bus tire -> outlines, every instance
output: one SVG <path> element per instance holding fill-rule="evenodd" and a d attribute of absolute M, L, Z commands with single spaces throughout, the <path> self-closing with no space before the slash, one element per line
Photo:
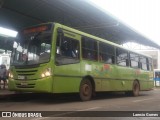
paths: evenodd
<path fill-rule="evenodd" d="M 133 83 L 133 85 L 132 92 L 133 96 L 139 96 L 140 86 L 138 81 L 136 79 Z"/>
<path fill-rule="evenodd" d="M 80 86 L 80 92 L 79 90 L 80 99 L 83 101 L 87 101 L 91 99 L 92 95 L 92 86 L 91 81 L 85 78 L 85 79 L 82 80 Z"/>

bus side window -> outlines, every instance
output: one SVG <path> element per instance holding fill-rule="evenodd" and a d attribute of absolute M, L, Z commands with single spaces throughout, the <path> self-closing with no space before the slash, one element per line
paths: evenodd
<path fill-rule="evenodd" d="M 79 58 L 79 46 L 78 41 L 68 37 L 64 37 L 64 38 L 61 45 L 61 51 L 63 56 L 75 58 Z"/>
<path fill-rule="evenodd" d="M 132 53 L 131 51 L 130 56 L 130 66 L 133 68 L 140 68 L 139 65 L 140 67 L 139 60 L 139 55 L 135 53 Z"/>
<path fill-rule="evenodd" d="M 148 63 L 147 61 L 148 65 L 148 70 L 151 71 L 153 70 L 152 65 L 152 59 L 150 58 L 148 58 Z"/>
<path fill-rule="evenodd" d="M 128 51 L 118 48 L 116 50 L 116 60 L 118 61 L 116 61 L 118 65 L 125 66 L 129 66 L 128 57 Z"/>
<path fill-rule="evenodd" d="M 80 52 L 79 47 L 80 45 L 78 40 L 65 36 L 62 37 L 61 35 L 58 35 L 57 39 L 56 48 L 56 64 L 61 65 L 66 64 L 70 64 L 79 62 L 79 54 L 80 56 L 79 50 Z"/>
<path fill-rule="evenodd" d="M 102 62 L 110 64 L 114 64 L 115 62 L 115 50 L 114 46 L 101 42 L 99 42 L 99 61 Z"/>
<path fill-rule="evenodd" d="M 83 37 L 82 40 L 82 56 L 84 59 L 93 60 L 98 60 L 98 57 L 97 54 L 98 56 L 97 51 L 97 43 L 94 39 L 85 37 Z"/>
<path fill-rule="evenodd" d="M 147 58 L 142 56 L 140 58 L 141 65 L 141 69 L 146 70 L 147 70 Z"/>
<path fill-rule="evenodd" d="M 63 35 L 64 36 L 62 31 L 58 32 L 56 44 L 56 55 L 61 55 L 61 48 L 60 50 L 61 43 L 63 39 Z"/>

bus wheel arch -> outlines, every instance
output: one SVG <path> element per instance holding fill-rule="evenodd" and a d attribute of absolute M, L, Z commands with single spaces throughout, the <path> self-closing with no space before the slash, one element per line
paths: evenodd
<path fill-rule="evenodd" d="M 140 86 L 139 80 L 135 79 L 137 80 L 134 80 L 132 88 L 132 92 L 133 96 L 139 96 Z"/>
<path fill-rule="evenodd" d="M 90 100 L 95 93 L 95 83 L 93 79 L 93 77 L 92 77 L 88 75 L 88 76 L 83 77 L 83 79 L 81 81 L 79 89 L 79 94 L 82 101 L 86 101 Z"/>

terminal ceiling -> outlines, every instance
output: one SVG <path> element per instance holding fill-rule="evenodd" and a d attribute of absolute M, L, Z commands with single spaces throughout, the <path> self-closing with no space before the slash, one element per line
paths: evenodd
<path fill-rule="evenodd" d="M 143 36 L 124 24 L 108 14 L 105 13 L 91 4 L 86 0 L 0 0 L 0 26 L 18 31 L 24 28 L 25 27 L 46 22 L 56 22 L 75 28 L 80 30 L 100 37 L 116 43 L 121 44 L 128 42 L 136 42 L 141 44 L 158 48 L 160 48 L 160 46 Z M 0 48 L 3 48 L 10 49 L 12 45 L 12 40 L 8 38 L 0 37 Z M 4 46 L 4 43 L 7 43 L 7 46 Z"/>

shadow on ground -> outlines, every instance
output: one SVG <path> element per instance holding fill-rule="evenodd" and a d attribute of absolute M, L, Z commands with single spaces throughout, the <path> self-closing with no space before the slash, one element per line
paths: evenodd
<path fill-rule="evenodd" d="M 51 103 L 55 104 L 54 103 L 58 104 L 67 102 L 79 102 L 81 101 L 78 92 L 77 94 L 73 93 L 75 94 L 54 94 L 38 93 L 23 93 L 19 94 L 12 94 L 4 95 L 0 95 L 0 102 L 24 102 L 26 101 L 38 103 L 44 103 L 49 104 L 47 103 Z M 97 93 L 95 97 L 92 98 L 92 100 L 97 100 L 110 99 L 114 99 L 126 97 L 134 97 L 132 96 L 127 96 L 123 93 L 125 92 L 100 92 L 102 93 Z M 148 92 L 142 92 L 141 91 L 140 96 L 147 96 L 149 95 Z"/>

